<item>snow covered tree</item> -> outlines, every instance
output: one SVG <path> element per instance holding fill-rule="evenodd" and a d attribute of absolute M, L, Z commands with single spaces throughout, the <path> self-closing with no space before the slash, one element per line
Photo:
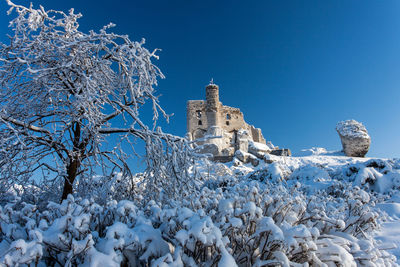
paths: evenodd
<path fill-rule="evenodd" d="M 9 44 L 0 44 L 0 182 L 3 191 L 16 184 L 23 186 L 35 175 L 45 179 L 40 189 L 63 188 L 62 199 L 72 192 L 78 176 L 89 178 L 99 174 L 111 177 L 113 173 L 120 172 L 126 178 L 132 177 L 127 160 L 130 156 L 125 150 L 132 147 L 137 138 L 145 141 L 148 167 L 147 174 L 153 178 L 152 183 L 163 182 L 164 177 L 173 177 L 178 184 L 187 173 L 186 168 L 190 161 L 190 148 L 185 139 L 164 133 L 155 125 L 160 113 L 168 120 L 168 116 L 160 106 L 153 90 L 158 78 L 163 78 L 163 73 L 151 62 L 152 58 L 157 58 L 156 54 L 143 47 L 144 41 L 139 42 L 131 41 L 127 36 L 108 32 L 115 25 L 109 24 L 99 31 L 81 32 L 78 28 L 78 20 L 82 14 L 75 14 L 72 8 L 68 14 L 58 11 L 24 7 L 8 1 L 10 8 L 8 15 L 15 9 L 17 16 L 9 23 L 14 33 L 9 38 Z M 151 103 L 154 123 L 152 127 L 148 127 L 139 116 L 139 110 L 146 102 Z M 172 191 L 180 189 L 176 187 Z"/>

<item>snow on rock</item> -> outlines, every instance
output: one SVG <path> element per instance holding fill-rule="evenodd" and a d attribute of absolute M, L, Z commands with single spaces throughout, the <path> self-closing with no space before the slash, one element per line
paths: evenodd
<path fill-rule="evenodd" d="M 363 124 L 354 120 L 347 120 L 345 121 L 341 121 L 337 123 L 336 130 L 339 131 L 337 132 L 343 136 L 354 137 L 358 137 L 369 138 L 368 132 Z"/>
<path fill-rule="evenodd" d="M 236 150 L 235 154 L 234 154 L 236 158 L 240 160 L 242 162 L 246 163 L 250 163 L 254 166 L 257 166 L 259 163 L 256 156 L 250 153 L 240 150 Z"/>
<path fill-rule="evenodd" d="M 361 123 L 354 120 L 345 120 L 347 121 L 342 121 L 337 124 L 336 129 L 340 137 L 342 144 L 344 153 L 348 156 L 353 157 L 364 157 L 367 153 L 370 147 L 371 139 L 364 125 Z"/>
<path fill-rule="evenodd" d="M 248 152 L 258 157 L 259 158 L 263 158 L 264 154 L 268 153 L 272 150 L 269 145 L 256 142 L 249 140 L 248 143 Z"/>

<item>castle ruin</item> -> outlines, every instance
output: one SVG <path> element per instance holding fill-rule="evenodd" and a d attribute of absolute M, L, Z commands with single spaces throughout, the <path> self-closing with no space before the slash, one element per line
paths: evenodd
<path fill-rule="evenodd" d="M 246 123 L 243 114 L 240 109 L 223 105 L 219 100 L 219 87 L 211 81 L 206 87 L 206 100 L 189 100 L 187 103 L 187 123 L 188 137 L 191 141 L 196 140 L 197 144 L 202 145 L 202 149 L 201 153 L 208 153 L 212 154 L 215 160 L 224 162 L 232 160 L 234 155 L 247 161 L 246 158 L 262 157 L 261 153 L 269 153 L 276 149 L 271 143 L 267 144 L 260 129 Z"/>

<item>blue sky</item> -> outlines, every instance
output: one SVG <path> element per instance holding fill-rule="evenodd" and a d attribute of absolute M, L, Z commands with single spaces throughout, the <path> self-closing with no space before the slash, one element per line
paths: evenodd
<path fill-rule="evenodd" d="M 355 119 L 365 124 L 373 140 L 368 157 L 400 157 L 400 2 L 395 0 L 379 1 L 366 0 L 362 1 L 234 1 L 164 1 L 99 1 L 85 0 L 43 1 L 39 0 L 32 3 L 50 9 L 67 10 L 72 7 L 84 15 L 80 22 L 81 30 L 98 29 L 110 22 L 117 24 L 115 32 L 127 34 L 135 41 L 145 37 L 148 49 L 161 48 L 160 59 L 156 63 L 167 77 L 160 82 L 158 88 L 161 104 L 168 113 L 175 113 L 169 125 L 161 123 L 165 131 L 184 136 L 186 129 L 186 101 L 190 99 L 205 99 L 205 87 L 211 78 L 220 86 L 220 100 L 226 105 L 238 107 L 243 111 L 247 122 L 261 128 L 266 139 L 279 146 L 289 148 L 293 151 L 318 146 L 333 150 L 341 149 L 340 140 L 335 130 L 336 123 L 341 120 Z M 5 1 L 0 1 L 0 40 L 4 41 L 9 18 L 6 14 L 7 6 Z M 14 1 L 18 4 L 28 5 L 29 1 Z"/>

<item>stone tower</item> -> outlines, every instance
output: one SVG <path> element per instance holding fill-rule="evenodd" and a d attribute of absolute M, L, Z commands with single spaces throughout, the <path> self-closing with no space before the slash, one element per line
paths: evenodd
<path fill-rule="evenodd" d="M 219 101 L 219 87 L 211 81 L 209 85 L 206 86 L 206 114 L 209 128 L 210 127 L 219 125 L 219 115 L 220 105 L 221 105 Z"/>

